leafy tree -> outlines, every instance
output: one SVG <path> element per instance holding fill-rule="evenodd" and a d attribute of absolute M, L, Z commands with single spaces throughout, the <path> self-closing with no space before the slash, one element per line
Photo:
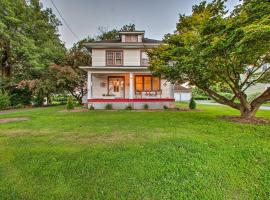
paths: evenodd
<path fill-rule="evenodd" d="M 25 0 L 0 0 L 0 56 L 0 63 L 1 75 L 17 82 L 24 79 L 30 79 L 35 76 L 38 70 L 42 70 L 47 67 L 52 63 L 59 63 L 62 61 L 65 51 L 64 44 L 60 41 L 57 27 L 61 24 L 59 20 L 57 20 L 51 9 L 42 10 L 40 6 L 39 0 L 23 1 Z"/>
<path fill-rule="evenodd" d="M 168 45 L 162 45 L 154 50 L 149 52 L 151 68 L 155 73 L 163 76 L 171 81 L 180 83 L 188 81 L 205 92 L 213 99 L 218 102 L 229 106 L 240 111 L 242 117 L 249 118 L 255 117 L 256 112 L 263 103 L 270 100 L 270 88 L 267 89 L 252 101 L 248 101 L 245 91 L 250 87 L 258 83 L 270 81 L 270 68 L 263 67 L 270 62 L 270 8 L 268 0 L 243 0 L 243 3 L 237 6 L 229 16 L 226 9 L 224 0 L 215 0 L 211 3 L 202 2 L 198 5 L 193 6 L 193 13 L 189 16 L 181 15 L 174 34 L 169 34 L 165 35 L 164 41 Z M 217 85 L 223 87 L 228 88 L 233 95 L 231 99 L 218 93 L 215 89 Z"/>
<path fill-rule="evenodd" d="M 61 25 L 60 21 L 56 18 L 51 9 L 42 9 L 38 0 L 32 0 L 28 1 L 20 0 L 0 0 L 0 74 L 1 90 L 4 90 L 11 95 L 11 105 L 22 104 L 29 104 L 32 95 L 38 100 L 39 104 L 43 103 L 45 97 L 49 97 L 55 89 L 53 83 L 49 82 L 47 76 L 48 66 L 54 63 L 62 63 L 63 61 L 66 50 L 58 35 L 58 26 Z M 28 86 L 31 82 L 33 84 L 30 91 Z"/>
<path fill-rule="evenodd" d="M 122 31 L 135 31 L 136 30 L 135 25 L 136 24 L 130 24 L 132 23 L 125 25 L 119 30 Z"/>

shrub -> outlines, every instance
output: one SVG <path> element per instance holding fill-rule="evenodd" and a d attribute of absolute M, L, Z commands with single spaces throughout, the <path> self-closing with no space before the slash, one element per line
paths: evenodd
<path fill-rule="evenodd" d="M 148 104 L 144 104 L 144 109 L 146 110 L 150 109 L 149 108 Z"/>
<path fill-rule="evenodd" d="M 11 104 L 10 100 L 10 96 L 6 93 L 0 93 L 0 110 L 3 109 L 4 109 L 8 108 Z"/>
<path fill-rule="evenodd" d="M 89 108 L 91 110 L 95 110 L 94 106 L 91 104 Z"/>
<path fill-rule="evenodd" d="M 70 95 L 67 100 L 67 110 L 71 110 L 74 109 L 74 104 L 73 99 Z"/>
<path fill-rule="evenodd" d="M 132 110 L 133 108 L 131 104 L 130 104 L 124 109 L 128 110 Z"/>
<path fill-rule="evenodd" d="M 167 110 L 168 108 L 169 107 L 165 105 L 164 104 L 163 109 Z"/>
<path fill-rule="evenodd" d="M 196 103 L 193 97 L 192 97 L 189 103 L 189 108 L 192 109 L 196 109 Z"/>
<path fill-rule="evenodd" d="M 12 107 L 16 109 L 24 108 L 24 105 L 22 104 L 18 104 Z"/>
<path fill-rule="evenodd" d="M 113 108 L 112 104 L 107 104 L 105 107 L 106 110 L 112 110 Z"/>
<path fill-rule="evenodd" d="M 10 98 L 11 106 L 15 106 L 15 107 L 20 104 L 21 105 L 31 105 L 31 93 L 28 88 L 13 88 L 9 91 L 10 95 Z"/>

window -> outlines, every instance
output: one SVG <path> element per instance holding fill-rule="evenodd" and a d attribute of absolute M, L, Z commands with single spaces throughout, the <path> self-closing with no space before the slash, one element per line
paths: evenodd
<path fill-rule="evenodd" d="M 159 77 L 155 77 L 147 75 L 139 75 L 135 76 L 135 90 L 138 91 L 156 91 L 160 90 L 160 79 Z"/>
<path fill-rule="evenodd" d="M 138 42 L 138 36 L 136 35 L 126 35 L 125 38 L 125 42 Z"/>
<path fill-rule="evenodd" d="M 123 52 L 121 51 L 107 51 L 106 54 L 106 61 L 107 65 L 118 65 L 118 66 L 123 64 Z"/>
<path fill-rule="evenodd" d="M 149 66 L 149 59 L 147 53 L 144 51 L 142 51 L 141 54 L 141 65 L 144 66 Z"/>

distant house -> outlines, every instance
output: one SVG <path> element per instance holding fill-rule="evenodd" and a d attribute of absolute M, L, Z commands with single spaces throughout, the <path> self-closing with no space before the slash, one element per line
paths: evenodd
<path fill-rule="evenodd" d="M 92 66 L 81 66 L 81 68 L 87 71 L 87 83 L 88 87 L 87 98 L 88 107 L 92 106 L 96 109 L 104 109 L 107 104 L 112 104 L 113 108 L 118 109 L 123 109 L 128 106 L 131 106 L 135 109 L 143 109 L 146 103 L 150 109 L 156 109 L 163 108 L 163 106 L 169 106 L 170 103 L 174 101 L 173 94 L 173 85 L 165 80 L 152 75 L 148 68 L 148 58 L 146 50 L 153 48 L 163 43 L 161 41 L 150 39 L 144 37 L 145 33 L 144 31 L 119 32 L 119 39 L 113 40 L 106 40 L 84 44 L 85 46 L 92 54 Z"/>
<path fill-rule="evenodd" d="M 188 101 L 190 100 L 192 96 L 192 92 L 190 88 L 186 87 L 185 86 L 176 84 L 173 88 L 174 96 L 175 101 Z"/>
<path fill-rule="evenodd" d="M 252 96 L 258 94 L 256 95 L 260 94 L 270 87 L 270 83 L 256 83 L 255 85 L 251 85 L 246 91 L 246 92 L 248 96 Z M 257 73 L 260 74 L 267 71 L 270 67 L 270 64 L 266 63 L 268 64 L 263 64 L 259 70 L 258 69 Z M 252 69 L 252 64 L 247 70 L 247 72 Z M 243 80 L 246 77 L 247 73 L 245 75 L 244 73 Z"/>

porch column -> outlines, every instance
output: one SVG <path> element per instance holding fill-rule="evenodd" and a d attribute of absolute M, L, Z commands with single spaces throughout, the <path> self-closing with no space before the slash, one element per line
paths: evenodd
<path fill-rule="evenodd" d="M 129 92 L 129 98 L 132 99 L 133 99 L 134 89 L 134 87 L 133 82 L 134 84 L 133 77 L 133 73 L 130 73 L 130 77 Z"/>
<path fill-rule="evenodd" d="M 87 99 L 91 99 L 92 97 L 92 76 L 91 72 L 88 71 L 87 76 Z"/>

